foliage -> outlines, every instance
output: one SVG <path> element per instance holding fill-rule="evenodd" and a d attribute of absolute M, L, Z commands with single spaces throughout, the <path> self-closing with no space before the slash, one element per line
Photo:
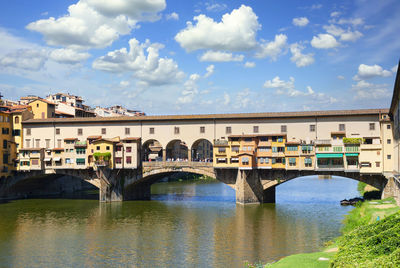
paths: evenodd
<path fill-rule="evenodd" d="M 111 153 L 109 152 L 103 153 L 97 152 L 93 154 L 94 157 L 96 161 L 100 160 L 109 161 L 111 158 Z"/>
<path fill-rule="evenodd" d="M 335 255 L 331 265 L 334 267 L 400 267 L 400 211 L 394 214 L 369 225 L 363 225 L 346 234 L 338 240 L 339 250 L 336 255 Z"/>
<path fill-rule="evenodd" d="M 357 187 L 357 189 L 361 196 L 364 195 L 365 189 L 365 188 L 367 185 L 366 183 L 359 181 Z"/>
<path fill-rule="evenodd" d="M 306 268 L 313 267 L 317 268 L 319 267 L 324 268 L 329 267 L 329 260 L 319 260 L 322 256 L 322 258 L 331 259 L 335 253 L 331 252 L 313 252 L 315 253 L 298 254 L 292 255 L 284 258 L 276 262 L 265 265 L 264 267 L 269 268 L 290 268 L 294 267 L 299 268 Z M 256 266 L 247 266 L 250 267 L 258 267 Z"/>
<path fill-rule="evenodd" d="M 361 138 L 348 138 L 344 137 L 343 139 L 343 143 L 348 144 L 361 144 L 364 140 Z"/>

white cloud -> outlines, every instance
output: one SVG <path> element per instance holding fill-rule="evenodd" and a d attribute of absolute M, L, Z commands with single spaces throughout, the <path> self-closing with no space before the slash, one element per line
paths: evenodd
<path fill-rule="evenodd" d="M 244 65 L 245 68 L 254 68 L 256 66 L 255 62 L 251 62 L 247 61 Z"/>
<path fill-rule="evenodd" d="M 236 103 L 235 107 L 240 108 L 244 108 L 248 107 L 249 103 L 250 103 L 250 99 L 249 94 L 250 96 L 250 90 L 249 88 L 245 88 L 243 91 L 239 91 L 236 96 Z"/>
<path fill-rule="evenodd" d="M 215 66 L 213 65 L 209 65 L 206 69 L 207 72 L 206 73 L 204 76 L 206 78 L 210 76 L 214 73 Z"/>
<path fill-rule="evenodd" d="M 326 25 L 322 27 L 329 33 L 329 34 L 340 37 L 340 40 L 345 41 L 349 41 L 354 42 L 363 36 L 364 35 L 360 32 L 356 30 L 357 31 L 352 31 L 349 29 L 345 30 L 338 26 L 332 24 L 330 25 Z"/>
<path fill-rule="evenodd" d="M 31 71 L 37 71 L 41 69 L 44 65 L 48 58 L 47 53 L 44 49 L 40 50 L 32 49 L 19 49 L 9 53 L 1 57 L 0 58 L 0 65 L 4 68 L 10 68 L 21 69 Z"/>
<path fill-rule="evenodd" d="M 228 93 L 224 92 L 224 99 L 223 104 L 226 106 L 230 104 L 230 95 Z"/>
<path fill-rule="evenodd" d="M 318 34 L 318 36 L 314 36 L 311 42 L 311 45 L 316 48 L 321 49 L 327 49 L 334 48 L 340 45 L 336 40 L 335 37 L 329 34 Z"/>
<path fill-rule="evenodd" d="M 345 78 L 344 76 L 340 75 L 339 76 L 338 74 L 337 79 L 342 80 L 346 79 Z"/>
<path fill-rule="evenodd" d="M 184 89 L 182 92 L 182 96 L 178 98 L 178 103 L 183 104 L 191 103 L 198 93 L 198 87 L 197 82 L 200 78 L 200 75 L 196 74 L 192 74 L 189 78 L 184 84 Z"/>
<path fill-rule="evenodd" d="M 331 12 L 330 16 L 333 17 L 338 17 L 341 13 L 342 12 L 334 11 L 336 12 Z"/>
<path fill-rule="evenodd" d="M 132 72 L 133 77 L 137 78 L 142 86 L 161 85 L 176 83 L 180 81 L 184 77 L 184 73 L 180 71 L 176 62 L 168 58 L 160 58 L 158 51 L 164 46 L 157 43 L 151 44 L 147 39 L 145 43 L 141 44 L 134 38 L 129 41 L 129 51 L 125 48 L 109 52 L 104 56 L 97 58 L 93 63 L 93 68 L 103 71 L 121 73 L 126 72 Z M 146 48 L 147 58 L 144 52 Z"/>
<path fill-rule="evenodd" d="M 179 20 L 179 16 L 176 12 L 172 12 L 172 13 L 166 15 L 166 19 L 169 20 Z"/>
<path fill-rule="evenodd" d="M 50 58 L 55 61 L 60 63 L 71 64 L 76 64 L 82 61 L 87 60 L 90 56 L 90 54 L 85 52 L 78 52 L 74 50 L 70 49 L 54 49 L 50 54 Z"/>
<path fill-rule="evenodd" d="M 355 80 L 361 80 L 368 79 L 379 76 L 382 77 L 387 77 L 392 75 L 391 71 L 385 70 L 380 66 L 375 64 L 376 65 L 370 65 L 360 64 L 358 68 L 358 73 L 352 78 Z"/>
<path fill-rule="evenodd" d="M 314 54 L 311 53 L 307 54 L 302 54 L 302 49 L 303 51 L 304 47 L 297 43 L 295 43 L 290 46 L 290 50 L 292 54 L 291 61 L 295 63 L 297 67 L 304 67 L 310 65 L 314 63 L 314 57 L 313 59 Z"/>
<path fill-rule="evenodd" d="M 102 48 L 111 45 L 121 35 L 129 34 L 131 30 L 135 27 L 138 20 L 153 20 L 157 18 L 157 13 L 165 8 L 165 0 L 129 0 L 125 1 L 121 0 L 112 1 L 100 0 L 81 0 L 75 4 L 69 6 L 67 15 L 57 18 L 51 17 L 47 19 L 42 19 L 28 24 L 26 28 L 30 30 L 40 32 L 44 37 L 48 45 L 62 46 L 66 46 L 70 48 L 86 49 L 87 48 Z"/>
<path fill-rule="evenodd" d="M 297 18 L 293 18 L 292 22 L 293 24 L 293 25 L 297 26 L 302 27 L 306 26 L 309 22 L 309 20 L 305 17 L 299 17 Z"/>
<path fill-rule="evenodd" d="M 243 5 L 239 8 L 234 10 L 229 14 L 227 13 L 222 16 L 221 22 L 215 22 L 213 19 L 202 14 L 194 17 L 195 25 L 191 22 L 187 22 L 187 27 L 179 32 L 175 37 L 175 39 L 182 47 L 188 51 L 192 51 L 202 49 L 206 49 L 232 51 L 238 51 L 247 50 L 255 48 L 257 44 L 256 37 L 257 32 L 261 27 L 256 16 L 251 7 Z"/>
<path fill-rule="evenodd" d="M 124 88 L 128 87 L 129 85 L 130 87 L 130 82 L 125 80 L 121 81 L 120 82 L 120 86 Z"/>
<path fill-rule="evenodd" d="M 260 44 L 258 51 L 255 55 L 256 58 L 262 58 L 269 57 L 274 61 L 276 61 L 279 56 L 287 45 L 286 40 L 287 42 L 287 36 L 283 34 L 280 34 L 275 36 L 275 40 L 270 42 L 265 42 L 262 44 Z"/>
<path fill-rule="evenodd" d="M 349 24 L 353 26 L 357 26 L 362 25 L 364 24 L 364 20 L 361 18 L 345 19 L 341 18 L 343 19 L 341 19 L 336 23 L 341 24 Z"/>
<path fill-rule="evenodd" d="M 396 73 L 398 69 L 398 65 L 396 65 L 392 67 L 391 70 L 393 73 Z"/>
<path fill-rule="evenodd" d="M 314 4 L 309 8 L 312 10 L 320 9 L 324 6 L 321 4 Z"/>
<path fill-rule="evenodd" d="M 200 61 L 219 62 L 229 62 L 234 61 L 238 62 L 243 61 L 244 57 L 243 55 L 234 55 L 231 53 L 216 51 L 207 51 L 200 57 Z"/>
<path fill-rule="evenodd" d="M 296 89 L 294 84 L 295 80 L 293 77 L 290 77 L 288 81 L 281 80 L 279 76 L 277 76 L 271 80 L 266 81 L 263 86 L 265 88 L 275 89 L 275 93 L 278 95 L 285 95 L 291 97 L 310 97 L 317 101 L 321 103 L 333 103 L 337 101 L 336 99 L 323 93 L 317 93 L 309 86 L 306 87 L 306 91 L 301 91 Z"/>
<path fill-rule="evenodd" d="M 226 9 L 227 9 L 227 5 L 225 4 L 214 3 L 212 4 L 207 2 L 205 5 L 206 5 L 206 9 L 207 11 L 211 11 L 215 12 L 222 11 Z"/>
<path fill-rule="evenodd" d="M 388 89 L 388 85 L 386 84 L 375 84 L 367 82 L 363 80 L 357 82 L 357 84 L 353 85 L 352 84 L 352 89 L 355 93 L 354 99 L 380 99 L 390 97 L 390 93 Z"/>

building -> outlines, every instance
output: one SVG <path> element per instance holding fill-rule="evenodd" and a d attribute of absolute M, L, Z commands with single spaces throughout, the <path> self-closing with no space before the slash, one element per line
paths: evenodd
<path fill-rule="evenodd" d="M 146 114 L 142 112 L 137 110 L 131 110 L 119 105 L 116 105 L 111 107 L 105 108 L 97 106 L 94 110 L 94 112 L 97 116 L 104 117 L 108 117 L 127 116 L 143 116 Z"/>
<path fill-rule="evenodd" d="M 34 116 L 33 118 L 36 119 L 40 119 L 55 118 L 56 116 L 56 109 L 55 111 L 56 106 L 55 103 L 53 103 L 47 100 L 39 98 L 35 99 L 34 99 L 26 104 L 31 107 L 31 110 Z"/>
<path fill-rule="evenodd" d="M 82 97 L 69 94 L 61 93 L 57 93 L 55 94 L 49 95 L 45 98 L 49 101 L 56 104 L 56 117 L 60 118 L 79 117 L 95 117 L 95 112 L 91 111 L 89 106 L 84 105 Z"/>

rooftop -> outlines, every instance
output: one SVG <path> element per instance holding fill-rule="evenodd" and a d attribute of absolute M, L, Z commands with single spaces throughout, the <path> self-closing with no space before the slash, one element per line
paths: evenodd
<path fill-rule="evenodd" d="M 338 110 L 316 111 L 288 112 L 276 112 L 254 113 L 223 114 L 208 114 L 186 115 L 167 115 L 147 116 L 133 117 L 129 116 L 111 117 L 72 118 L 59 118 L 37 119 L 32 119 L 22 122 L 28 124 L 53 123 L 79 123 L 102 122 L 131 122 L 154 121 L 193 120 L 202 120 L 233 119 L 252 119 L 287 118 L 306 118 L 342 116 L 353 116 L 378 115 L 382 113 L 388 113 L 389 109 L 362 109 L 358 110 Z"/>

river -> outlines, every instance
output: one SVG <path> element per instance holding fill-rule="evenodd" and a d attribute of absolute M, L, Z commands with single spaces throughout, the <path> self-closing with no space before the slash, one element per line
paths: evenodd
<path fill-rule="evenodd" d="M 12 201 L 0 204 L 0 267 L 244 267 L 244 262 L 271 262 L 290 254 L 316 251 L 327 241 L 339 235 L 343 216 L 352 208 L 339 206 L 339 200 L 357 196 L 357 181 L 336 177 L 332 179 L 322 179 L 312 176 L 296 179 L 277 186 L 277 204 L 249 205 L 244 206 L 235 204 L 235 192 L 230 187 L 218 182 L 179 182 L 159 183 L 152 186 L 152 201 L 135 201 L 107 204 L 101 204 L 95 200 L 63 199 L 32 199 Z"/>

